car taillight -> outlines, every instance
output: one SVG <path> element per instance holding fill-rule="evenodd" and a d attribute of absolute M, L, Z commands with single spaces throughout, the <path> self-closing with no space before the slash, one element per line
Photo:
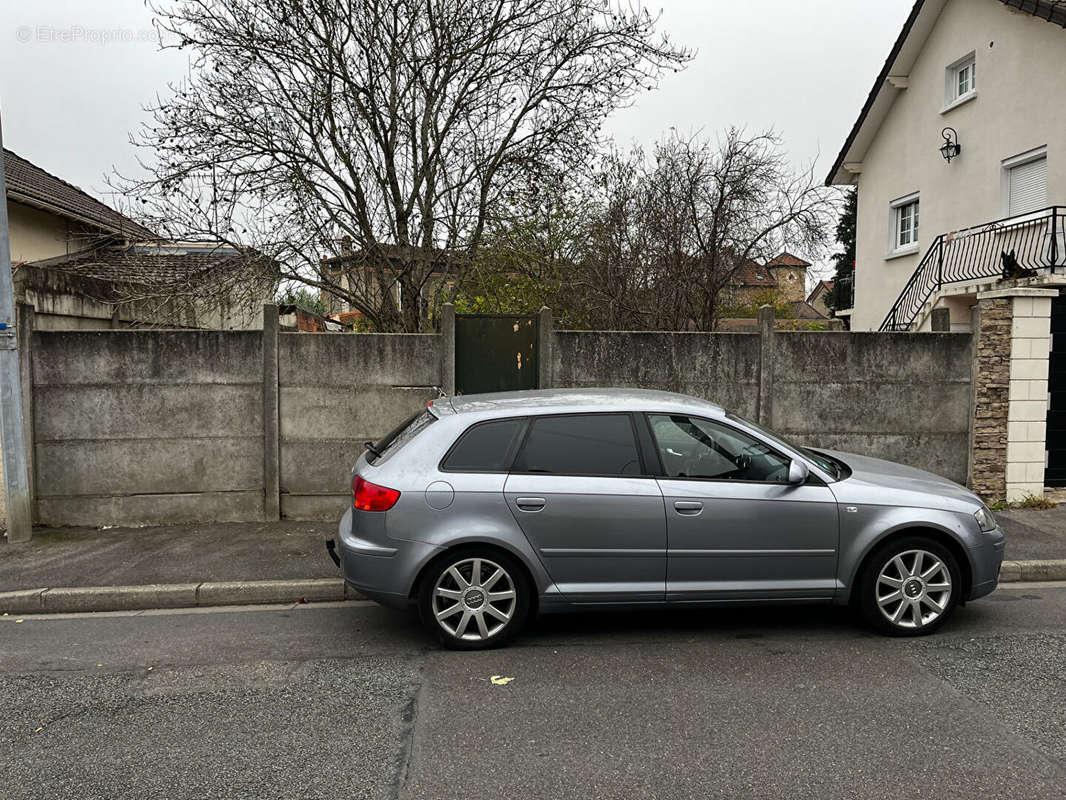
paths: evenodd
<path fill-rule="evenodd" d="M 377 485 L 366 480 L 359 476 L 355 476 L 352 483 L 353 499 L 353 507 L 358 510 L 369 511 L 386 511 L 393 507 L 398 500 L 401 493 L 397 490 Z"/>

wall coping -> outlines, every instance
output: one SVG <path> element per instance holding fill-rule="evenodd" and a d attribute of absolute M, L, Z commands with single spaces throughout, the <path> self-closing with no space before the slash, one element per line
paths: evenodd
<path fill-rule="evenodd" d="M 1014 297 L 1057 297 L 1061 293 L 1056 289 L 1048 289 L 1028 287 L 1017 287 L 1011 288 L 981 292 L 976 295 L 978 300 Z"/>

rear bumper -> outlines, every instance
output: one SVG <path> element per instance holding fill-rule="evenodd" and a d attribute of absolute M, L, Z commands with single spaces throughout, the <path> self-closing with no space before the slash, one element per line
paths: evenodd
<path fill-rule="evenodd" d="M 338 553 L 341 571 L 346 582 L 365 596 L 384 605 L 397 608 L 404 608 L 410 605 L 412 587 L 422 566 L 441 549 L 421 542 L 398 540 L 389 540 L 387 545 L 360 538 L 353 533 L 352 509 L 348 509 L 338 525 Z"/>
<path fill-rule="evenodd" d="M 973 578 L 971 590 L 967 599 L 973 600 L 991 593 L 998 586 L 1000 570 L 1004 558 L 1005 542 L 1005 535 L 1001 529 L 982 534 L 981 545 L 969 549 L 973 569 Z"/>

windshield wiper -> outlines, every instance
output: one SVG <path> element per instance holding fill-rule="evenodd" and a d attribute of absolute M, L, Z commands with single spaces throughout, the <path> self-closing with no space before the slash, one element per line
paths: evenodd
<path fill-rule="evenodd" d="M 382 452 L 378 450 L 374 443 L 371 441 L 365 441 L 364 444 L 364 448 L 377 458 L 382 458 Z"/>

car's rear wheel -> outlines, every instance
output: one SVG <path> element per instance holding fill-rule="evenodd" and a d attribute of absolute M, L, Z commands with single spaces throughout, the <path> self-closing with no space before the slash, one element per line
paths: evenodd
<path fill-rule="evenodd" d="M 528 614 L 531 590 L 523 568 L 509 556 L 488 548 L 466 547 L 452 552 L 432 565 L 422 582 L 419 594 L 419 613 L 424 624 L 447 648 L 473 650 L 502 646 L 522 628 Z"/>
<path fill-rule="evenodd" d="M 917 636 L 930 634 L 942 626 L 957 604 L 962 585 L 961 575 L 957 560 L 949 550 L 933 539 L 925 536 L 910 536 L 892 541 L 880 548 L 867 560 L 856 587 L 858 591 L 857 605 L 867 623 L 880 632 L 894 636 Z"/>

